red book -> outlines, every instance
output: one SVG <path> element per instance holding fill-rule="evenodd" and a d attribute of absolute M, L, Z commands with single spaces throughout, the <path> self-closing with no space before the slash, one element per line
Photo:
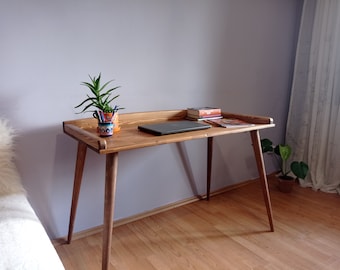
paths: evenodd
<path fill-rule="evenodd" d="M 220 108 L 210 107 L 198 107 L 196 108 L 188 108 L 187 111 L 187 115 L 191 117 L 195 117 L 199 118 L 206 117 L 217 116 L 221 115 L 221 110 Z"/>

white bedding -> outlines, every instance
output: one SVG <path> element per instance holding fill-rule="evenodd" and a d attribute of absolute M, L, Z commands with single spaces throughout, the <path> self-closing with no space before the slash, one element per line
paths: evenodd
<path fill-rule="evenodd" d="M 0 118 L 0 270 L 62 270 L 64 268 L 48 236 L 30 204 L 27 199 L 25 192 L 21 184 L 20 177 L 13 161 L 14 154 L 12 144 L 13 131 L 9 126 L 6 121 Z"/>
<path fill-rule="evenodd" d="M 15 194 L 0 196 L 0 270 L 55 270 L 64 269 L 64 268 L 59 258 L 44 229 L 30 205 L 24 193 L 17 193 Z"/>

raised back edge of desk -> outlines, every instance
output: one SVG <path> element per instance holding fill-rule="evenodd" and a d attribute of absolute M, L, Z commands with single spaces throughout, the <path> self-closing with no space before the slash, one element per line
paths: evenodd
<path fill-rule="evenodd" d="M 142 120 L 142 122 L 153 122 L 157 121 L 158 122 L 170 120 L 181 120 L 186 118 L 187 114 L 187 110 L 166 110 L 162 111 L 157 111 L 141 112 L 133 113 L 119 114 L 119 118 L 122 125 L 127 124 L 140 124 Z M 257 124 L 274 124 L 273 118 L 270 117 L 260 116 L 241 114 L 232 113 L 228 112 L 222 112 L 223 117 L 230 118 L 236 118 L 250 123 Z"/>
<path fill-rule="evenodd" d="M 234 118 L 239 119 L 245 121 L 249 123 L 256 124 L 274 124 L 274 122 L 273 118 L 269 117 L 259 116 L 252 115 L 238 114 L 226 112 L 223 112 L 222 115 L 226 118 Z"/>

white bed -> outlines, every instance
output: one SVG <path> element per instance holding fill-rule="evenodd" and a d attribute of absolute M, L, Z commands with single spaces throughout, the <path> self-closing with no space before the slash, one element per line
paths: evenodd
<path fill-rule="evenodd" d="M 63 265 L 47 234 L 30 204 L 27 199 L 26 194 L 21 184 L 19 175 L 13 161 L 13 131 L 6 120 L 0 118 L 0 270 L 59 270 L 64 269 Z"/>

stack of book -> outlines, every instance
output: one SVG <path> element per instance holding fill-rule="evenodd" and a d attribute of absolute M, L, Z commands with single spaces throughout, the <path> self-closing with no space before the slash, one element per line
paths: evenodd
<path fill-rule="evenodd" d="M 188 108 L 187 111 L 187 119 L 192 120 L 196 120 L 194 121 L 200 120 L 207 120 L 218 119 L 222 118 L 221 110 L 220 108 L 210 107 L 199 107 L 195 108 Z"/>

